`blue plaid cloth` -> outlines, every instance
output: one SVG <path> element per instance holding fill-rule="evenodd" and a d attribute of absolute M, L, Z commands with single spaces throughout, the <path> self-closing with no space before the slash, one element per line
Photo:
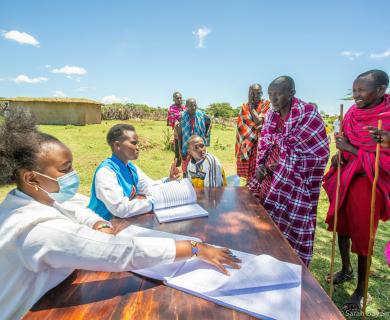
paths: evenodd
<path fill-rule="evenodd" d="M 188 145 L 187 142 L 189 138 L 193 135 L 198 135 L 204 139 L 206 147 L 210 144 L 210 136 L 206 137 L 206 119 L 207 115 L 203 111 L 197 110 L 195 116 L 194 128 L 192 131 L 191 123 L 190 119 L 191 119 L 190 115 L 187 111 L 183 111 L 181 115 L 181 119 L 182 141 L 182 155 L 184 158 L 187 154 Z"/>

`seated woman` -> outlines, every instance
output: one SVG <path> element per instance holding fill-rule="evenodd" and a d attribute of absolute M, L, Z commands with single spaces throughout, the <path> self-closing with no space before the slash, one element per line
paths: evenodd
<path fill-rule="evenodd" d="M 121 218 L 126 218 L 152 211 L 153 209 L 153 201 L 150 196 L 149 189 L 151 186 L 172 180 L 176 180 L 179 176 L 179 170 L 174 163 L 171 167 L 169 178 L 166 178 L 159 181 L 154 181 L 147 176 L 144 172 L 130 161 L 136 160 L 139 155 L 138 138 L 135 129 L 132 125 L 124 124 L 117 124 L 110 129 L 107 135 L 107 142 L 110 146 L 112 151 L 112 156 L 102 161 L 100 165 L 96 169 L 92 184 L 89 208 L 105 219 L 109 220 L 114 216 Z"/>
<path fill-rule="evenodd" d="M 166 238 L 114 237 L 111 225 L 87 208 L 83 208 L 72 202 L 79 185 L 79 178 L 72 165 L 72 154 L 68 147 L 53 136 L 37 131 L 32 116 L 22 111 L 12 111 L 0 127 L 0 185 L 16 183 L 17 188 L 9 192 L 5 199 L 0 205 L 0 280 L 2 284 L 0 291 L 0 314 L 2 319 L 19 319 L 31 308 L 40 297 L 67 278 L 76 269 L 115 272 L 128 271 L 151 266 L 160 263 L 170 263 L 176 260 L 188 258 L 194 255 L 215 266 L 222 272 L 227 274 L 224 264 L 239 269 L 238 259 L 232 257 L 230 251 L 225 248 L 217 248 L 210 245 L 187 241 L 176 241 Z"/>
<path fill-rule="evenodd" d="M 225 173 L 223 168 L 221 164 L 217 158 L 212 154 L 207 152 L 203 138 L 197 135 L 192 135 L 188 140 L 188 155 L 190 156 L 190 160 L 187 167 L 187 177 L 192 179 L 193 185 L 200 188 L 207 187 L 219 187 L 226 186 L 227 184 Z"/>

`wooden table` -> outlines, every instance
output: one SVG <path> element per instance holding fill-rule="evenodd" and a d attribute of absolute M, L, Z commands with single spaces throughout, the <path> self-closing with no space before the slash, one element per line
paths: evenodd
<path fill-rule="evenodd" d="M 250 316 L 218 305 L 163 285 L 159 282 L 138 276 L 128 272 L 115 273 L 82 271 L 78 270 L 63 282 L 40 299 L 24 319 L 128 319 L 253 319 Z M 131 224 L 198 237 L 209 243 L 220 245 L 255 254 L 269 254 L 281 260 L 298 264 L 302 264 L 300 260 L 273 222 L 263 207 L 258 205 L 252 195 L 244 188 L 223 188 L 212 190 L 198 190 L 198 202 L 209 211 L 209 217 L 164 224 L 159 224 L 153 214 L 147 214 L 136 218 L 124 219 L 112 219 L 117 232 Z M 340 312 L 304 265 L 303 265 L 301 319 L 345 319 Z"/>

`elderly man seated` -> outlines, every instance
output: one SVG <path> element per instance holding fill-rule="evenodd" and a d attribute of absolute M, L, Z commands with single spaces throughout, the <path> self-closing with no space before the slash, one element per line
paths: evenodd
<path fill-rule="evenodd" d="M 203 188 L 204 187 L 217 187 L 226 186 L 226 178 L 225 173 L 221 164 L 217 158 L 212 154 L 207 152 L 203 138 L 197 135 L 194 135 L 189 138 L 188 142 L 188 147 L 189 161 L 186 173 L 188 178 L 191 178 L 194 186 Z"/>

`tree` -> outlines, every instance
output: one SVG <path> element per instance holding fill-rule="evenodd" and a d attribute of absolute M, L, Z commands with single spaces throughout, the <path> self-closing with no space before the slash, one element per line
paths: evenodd
<path fill-rule="evenodd" d="M 209 105 L 206 109 L 207 114 L 208 114 L 216 118 L 231 118 L 235 116 L 236 114 L 236 110 L 230 105 L 231 104 L 226 102 L 223 102 L 219 103 L 213 103 Z"/>

